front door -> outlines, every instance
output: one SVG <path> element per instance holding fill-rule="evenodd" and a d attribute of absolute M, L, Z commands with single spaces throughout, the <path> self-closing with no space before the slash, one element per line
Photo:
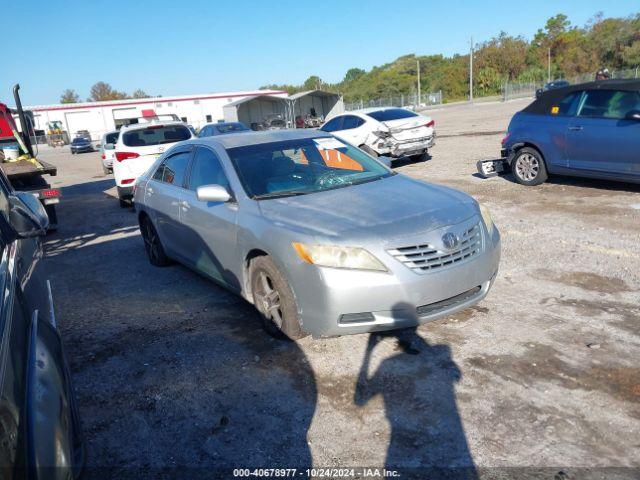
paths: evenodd
<path fill-rule="evenodd" d="M 239 257 L 237 246 L 237 217 L 238 205 L 235 201 L 225 202 L 204 202 L 197 199 L 196 189 L 200 186 L 217 184 L 223 186 L 231 193 L 229 184 L 221 163 L 214 151 L 207 147 L 201 146 L 196 149 L 190 172 L 187 190 L 183 190 L 180 203 L 180 218 L 182 225 L 181 237 L 185 243 L 185 248 L 188 252 L 188 261 L 194 268 L 213 279 L 239 291 L 241 283 L 236 273 L 243 260 Z"/>
<path fill-rule="evenodd" d="M 630 111 L 640 109 L 640 93 L 634 91 L 592 90 L 586 92 L 576 115 L 569 124 L 567 135 L 567 153 L 569 168 L 584 171 L 629 175 L 635 170 L 636 174 L 640 174 L 640 122 L 626 118 Z"/>

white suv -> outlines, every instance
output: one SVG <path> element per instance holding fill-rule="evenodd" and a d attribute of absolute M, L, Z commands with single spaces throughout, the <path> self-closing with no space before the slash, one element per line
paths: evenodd
<path fill-rule="evenodd" d="M 156 122 L 135 124 L 122 127 L 115 148 L 115 160 L 113 164 L 113 172 L 121 207 L 125 208 L 129 206 L 128 201 L 133 198 L 133 189 L 136 179 L 146 171 L 165 150 L 174 144 L 194 137 L 190 129 L 183 122 Z"/>
<path fill-rule="evenodd" d="M 391 107 L 371 108 L 348 112 L 334 117 L 325 123 L 320 129 L 360 148 L 375 157 L 383 155 L 398 158 L 406 156 L 419 156 L 424 160 L 428 159 L 427 152 L 435 143 L 435 123 L 430 117 L 421 115 L 403 108 Z"/>

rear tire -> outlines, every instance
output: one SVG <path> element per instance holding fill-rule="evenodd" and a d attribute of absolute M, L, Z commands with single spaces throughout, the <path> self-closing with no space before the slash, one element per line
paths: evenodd
<path fill-rule="evenodd" d="M 517 151 L 516 155 L 511 164 L 511 169 L 515 179 L 519 183 L 528 186 L 534 186 L 542 184 L 547 180 L 548 176 L 545 163 L 543 158 L 539 151 L 534 148 L 529 147 L 525 147 Z"/>
<path fill-rule="evenodd" d="M 294 295 L 288 284 L 271 259 L 267 256 L 256 257 L 251 263 L 250 273 L 251 288 L 255 307 L 261 313 L 264 328 L 269 334 L 278 338 L 287 338 L 293 340 L 302 338 L 308 335 L 301 326 Z"/>
<path fill-rule="evenodd" d="M 109 175 L 111 173 L 109 168 L 103 165 L 103 172 L 105 175 Z"/>
<path fill-rule="evenodd" d="M 156 230 L 148 216 L 144 216 L 140 222 L 140 228 L 146 251 L 151 264 L 158 267 L 162 267 L 170 265 L 171 261 L 166 254 Z"/>

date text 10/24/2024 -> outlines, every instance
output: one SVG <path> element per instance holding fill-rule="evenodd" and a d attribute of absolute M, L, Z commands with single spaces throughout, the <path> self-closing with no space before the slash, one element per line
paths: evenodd
<path fill-rule="evenodd" d="M 306 469 L 288 468 L 267 468 L 247 469 L 239 468 L 233 470 L 233 476 L 237 478 L 247 477 L 262 478 L 313 478 L 342 479 L 369 478 L 399 478 L 400 474 L 398 471 L 372 467 L 372 468 L 363 467 L 365 468 L 310 468 Z"/>

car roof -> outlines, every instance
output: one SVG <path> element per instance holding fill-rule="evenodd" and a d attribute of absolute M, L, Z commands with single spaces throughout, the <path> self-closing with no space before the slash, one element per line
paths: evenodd
<path fill-rule="evenodd" d="M 522 111 L 529 113 L 546 114 L 550 112 L 551 107 L 557 105 L 566 95 L 577 91 L 588 90 L 596 90 L 600 89 L 605 90 L 640 91 L 640 79 L 620 79 L 614 80 L 610 79 L 565 86 L 549 90 L 542 93 L 539 98 L 533 102 Z"/>
<path fill-rule="evenodd" d="M 255 145 L 282 141 L 326 137 L 332 137 L 332 135 L 322 131 L 314 129 L 296 129 L 286 130 L 256 131 L 255 132 L 235 133 L 217 136 L 200 138 L 186 141 L 185 143 L 210 144 L 217 144 L 221 146 L 225 149 L 229 149 L 237 147 Z"/>

